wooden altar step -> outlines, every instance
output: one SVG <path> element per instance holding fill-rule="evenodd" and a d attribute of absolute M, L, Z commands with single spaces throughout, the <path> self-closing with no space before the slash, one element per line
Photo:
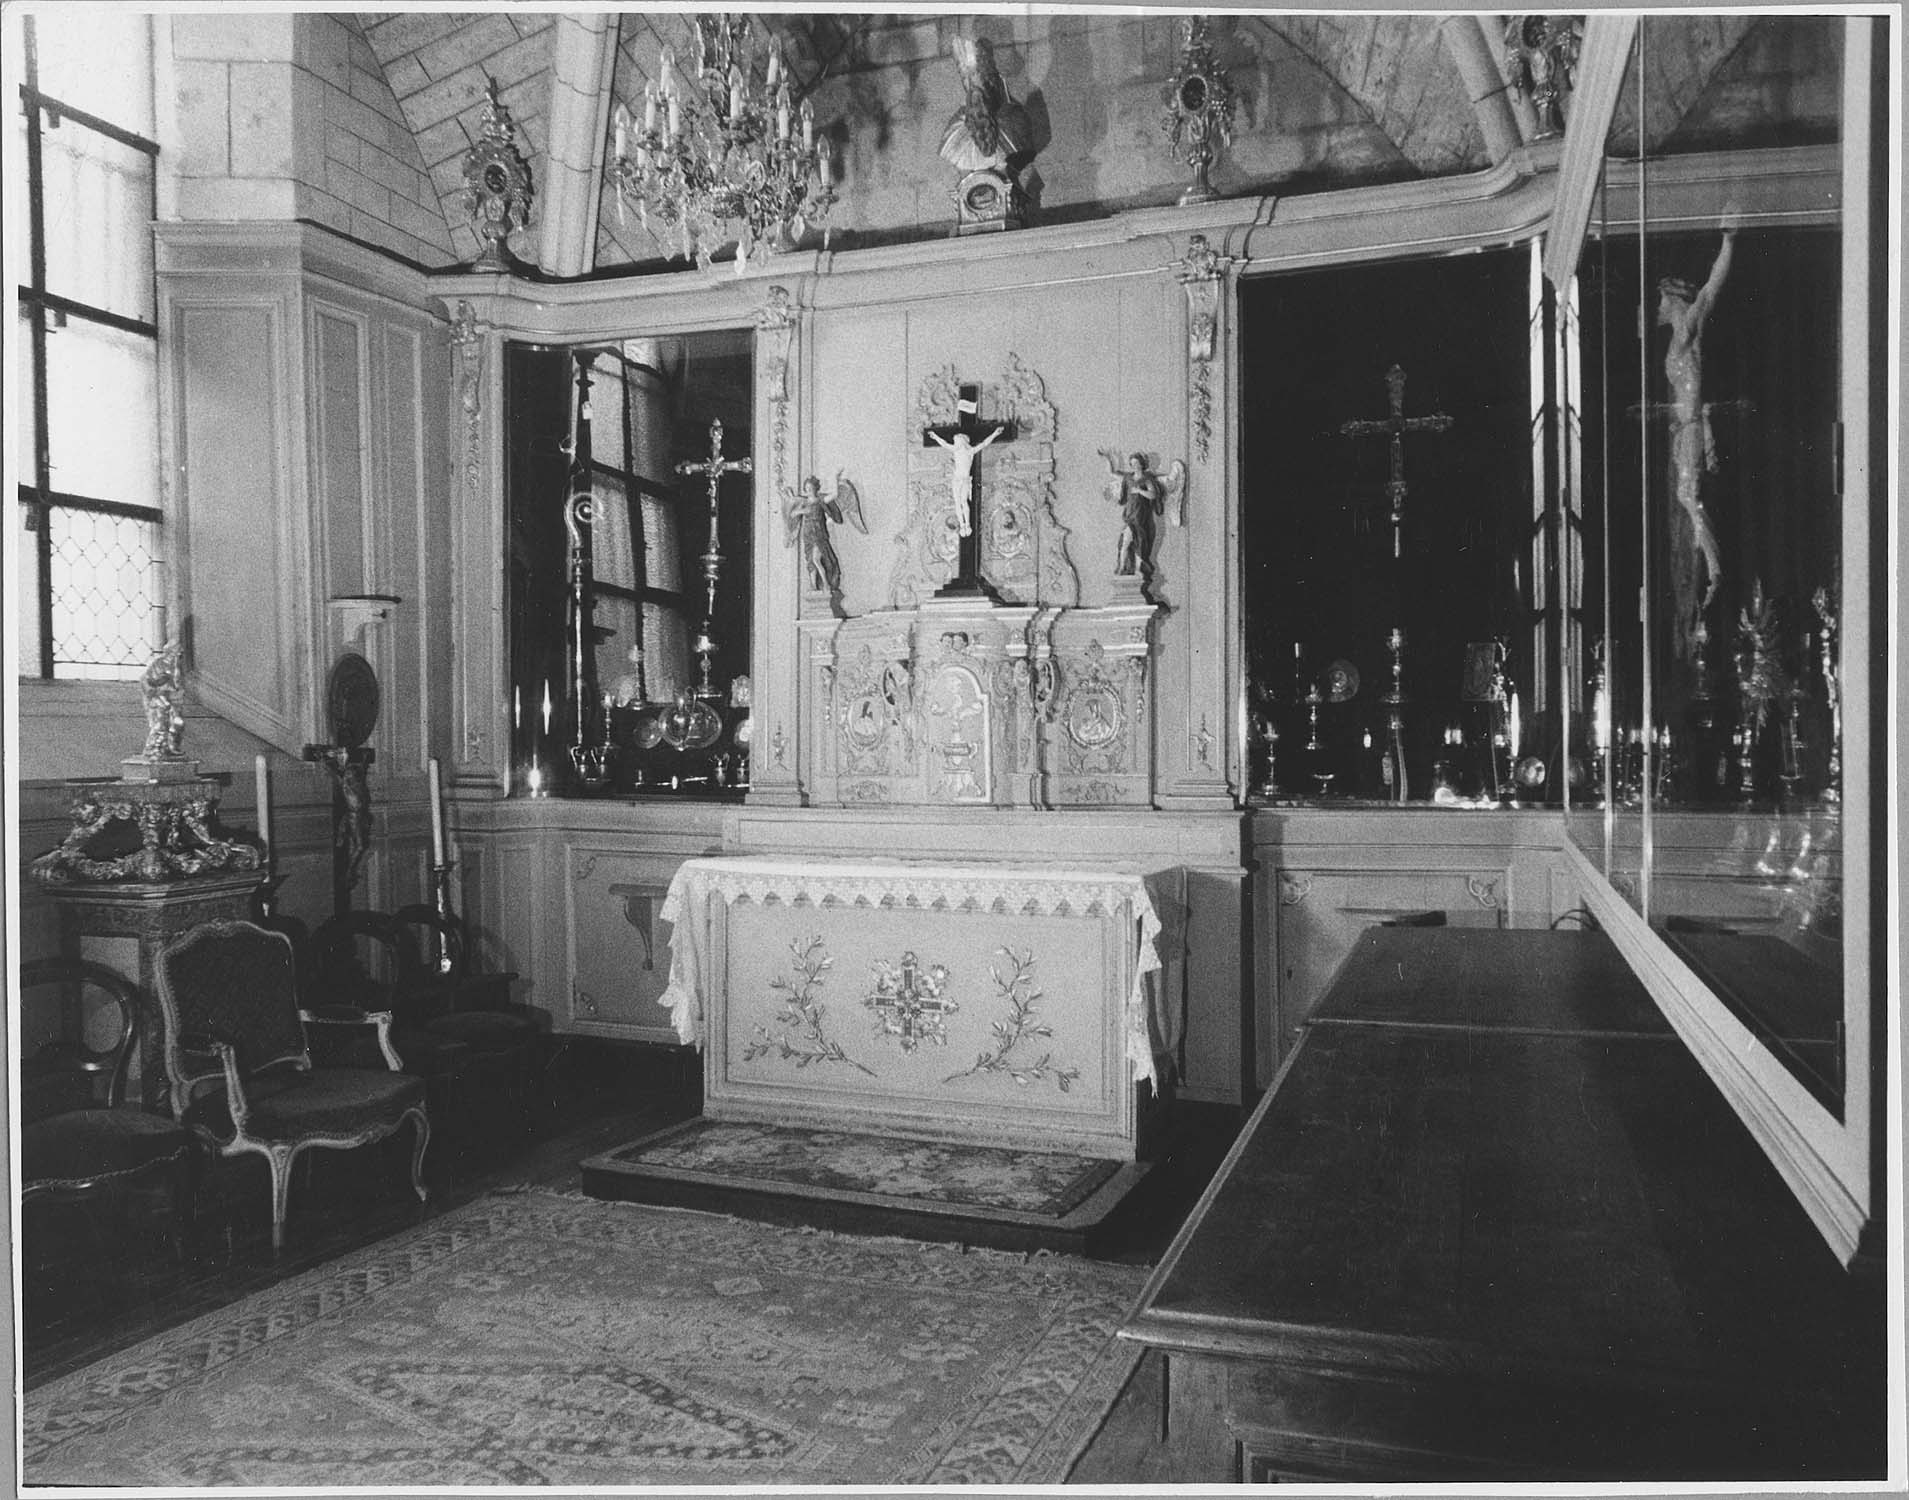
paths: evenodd
<path fill-rule="evenodd" d="M 581 1162 L 582 1190 L 597 1198 L 685 1207 L 844 1232 L 894 1235 L 1011 1250 L 1048 1250 L 1092 1256 L 1107 1249 L 1136 1203 L 1153 1164 L 1029 1150 L 700 1117 L 661 1129 Z"/>

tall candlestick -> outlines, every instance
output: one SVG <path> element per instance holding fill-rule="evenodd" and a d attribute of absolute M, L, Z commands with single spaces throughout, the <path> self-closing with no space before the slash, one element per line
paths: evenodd
<path fill-rule="evenodd" d="M 439 760 L 433 756 L 428 762 L 428 777 L 432 841 L 432 861 L 435 866 L 441 866 L 447 863 Z"/>
<path fill-rule="evenodd" d="M 255 756 L 255 799 L 260 841 L 263 847 L 265 865 L 269 869 L 273 859 L 272 842 L 269 776 L 267 758 L 263 753 Z"/>

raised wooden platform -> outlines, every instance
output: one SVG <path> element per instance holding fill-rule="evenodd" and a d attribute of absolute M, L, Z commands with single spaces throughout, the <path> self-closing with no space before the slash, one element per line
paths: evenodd
<path fill-rule="evenodd" d="M 667 1127 L 582 1162 L 582 1189 L 593 1197 L 695 1208 L 775 1222 L 806 1224 L 838 1231 L 895 1235 L 1013 1250 L 1048 1250 L 1092 1256 L 1103 1250 L 1152 1168 L 1149 1163 L 902 1139 L 895 1136 L 700 1119 Z"/>

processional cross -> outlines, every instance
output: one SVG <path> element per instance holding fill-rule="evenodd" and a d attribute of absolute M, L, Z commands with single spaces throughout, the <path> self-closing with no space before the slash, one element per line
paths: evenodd
<path fill-rule="evenodd" d="M 722 452 L 724 427 L 721 419 L 713 419 L 709 426 L 710 442 L 709 458 L 703 461 L 683 460 L 676 463 L 676 472 L 685 478 L 694 473 L 706 476 L 709 511 L 708 545 L 702 559 L 706 593 L 705 618 L 695 646 L 701 665 L 699 696 L 706 698 L 715 696 L 711 676 L 711 660 L 716 648 L 713 638 L 713 615 L 722 557 L 719 547 L 719 496 L 721 480 L 726 473 L 752 473 L 752 459 L 747 456 L 735 459 L 725 459 Z"/>
<path fill-rule="evenodd" d="M 1403 395 L 1407 374 L 1395 363 L 1386 373 L 1390 412 L 1385 419 L 1357 419 L 1343 422 L 1338 429 L 1343 436 L 1356 437 L 1385 435 L 1390 440 L 1390 474 L 1387 488 L 1394 539 L 1394 557 L 1401 556 L 1401 530 L 1407 486 L 1404 476 L 1403 438 L 1408 432 L 1444 432 L 1454 419 L 1444 412 L 1409 419 L 1403 415 Z"/>
<path fill-rule="evenodd" d="M 979 386 L 963 385 L 958 390 L 956 423 L 924 428 L 923 446 L 945 449 L 951 461 L 950 496 L 958 519 L 958 549 L 955 575 L 936 592 L 936 597 L 994 597 L 994 591 L 980 575 L 977 518 L 980 498 L 978 457 L 981 450 L 998 440 L 1011 440 L 1014 435 L 1012 422 L 983 422 L 978 419 Z"/>

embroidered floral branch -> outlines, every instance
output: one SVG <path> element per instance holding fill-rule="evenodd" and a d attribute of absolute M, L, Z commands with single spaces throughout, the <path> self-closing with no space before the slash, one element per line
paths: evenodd
<path fill-rule="evenodd" d="M 820 935 L 790 943 L 796 979 L 780 976 L 771 980 L 771 991 L 779 997 L 780 1008 L 775 1021 L 785 1029 L 777 1032 L 758 1022 L 754 1027 L 757 1039 L 746 1044 L 743 1055 L 745 1062 L 774 1051 L 781 1060 L 793 1061 L 799 1070 L 815 1063 L 845 1063 L 874 1078 L 874 1071 L 853 1058 L 825 1035 L 822 1024 L 826 1008 L 815 995 L 833 962 L 824 949 Z"/>
<path fill-rule="evenodd" d="M 943 1079 L 946 1083 L 971 1075 L 1005 1073 L 1021 1086 L 1050 1078 L 1065 1093 L 1080 1076 L 1078 1067 L 1063 1068 L 1054 1061 L 1052 1051 L 1043 1052 L 1036 1063 L 1010 1063 L 1009 1058 L 1024 1041 L 1054 1036 L 1051 1027 L 1036 1018 L 1035 1008 L 1043 993 L 1034 985 L 1032 950 L 997 949 L 997 957 L 1006 961 L 1012 972 L 1004 973 L 1000 964 L 990 965 L 990 975 L 1009 1009 L 1008 1019 L 992 1024 L 993 1050 L 979 1055 L 974 1066 Z"/>

